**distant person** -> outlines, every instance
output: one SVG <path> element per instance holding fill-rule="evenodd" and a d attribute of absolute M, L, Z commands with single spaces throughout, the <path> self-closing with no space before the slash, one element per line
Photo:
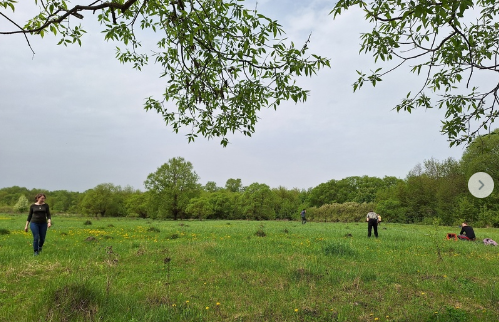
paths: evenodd
<path fill-rule="evenodd" d="M 306 217 L 306 209 L 303 209 L 300 214 L 301 215 L 302 223 L 303 224 L 305 224 L 307 222 Z"/>
<path fill-rule="evenodd" d="M 46 234 L 48 227 L 51 227 L 51 216 L 49 208 L 49 205 L 45 203 L 46 196 L 42 193 L 38 193 L 35 198 L 35 203 L 30 206 L 29 215 L 24 229 L 27 233 L 29 224 L 29 226 L 34 238 L 33 242 L 34 256 L 38 255 L 42 250 L 43 245 L 45 241 Z"/>
<path fill-rule="evenodd" d="M 465 222 L 463 222 L 461 226 L 461 231 L 459 235 L 458 236 L 459 239 L 464 240 L 468 240 L 472 241 L 476 240 L 476 235 L 475 237 L 474 229 Z"/>
<path fill-rule="evenodd" d="M 378 216 L 375 212 L 371 210 L 371 211 L 367 213 L 366 220 L 368 223 L 368 237 L 371 237 L 371 233 L 374 228 L 374 234 L 377 239 L 378 237 L 378 233 L 377 229 L 378 223 Z"/>

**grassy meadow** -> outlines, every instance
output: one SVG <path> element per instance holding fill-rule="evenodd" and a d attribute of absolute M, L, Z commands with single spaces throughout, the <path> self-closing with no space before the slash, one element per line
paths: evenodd
<path fill-rule="evenodd" d="M 143 219 L 63 217 L 55 215 L 42 254 L 33 257 L 31 232 L 23 232 L 26 216 L 0 215 L 0 321 L 347 321 L 499 321 L 499 247 L 482 245 L 481 239 L 488 237 L 499 241 L 499 229 L 475 229 L 480 242 L 446 241 L 446 232 L 459 233 L 459 228 L 382 223 L 379 239 L 367 238 L 367 223 L 330 223 L 274 221 L 158 221 Z"/>

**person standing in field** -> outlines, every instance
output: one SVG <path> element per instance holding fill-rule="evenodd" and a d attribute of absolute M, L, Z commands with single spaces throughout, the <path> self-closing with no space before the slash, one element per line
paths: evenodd
<path fill-rule="evenodd" d="M 305 224 L 307 222 L 306 219 L 306 209 L 303 209 L 300 214 L 301 215 L 302 223 L 303 224 Z"/>
<path fill-rule="evenodd" d="M 377 229 L 378 223 L 378 216 L 375 212 L 371 210 L 367 215 L 366 220 L 368 223 L 368 237 L 371 237 L 371 233 L 374 228 L 374 234 L 377 239 L 378 237 L 378 233 Z"/>
<path fill-rule="evenodd" d="M 29 215 L 24 229 L 27 233 L 29 224 L 29 226 L 34 238 L 33 243 L 34 255 L 37 256 L 42 250 L 43 245 L 45 241 L 46 233 L 48 228 L 51 227 L 51 216 L 50 212 L 49 205 L 45 203 L 46 196 L 42 193 L 38 193 L 35 198 L 35 203 L 30 206 Z"/>

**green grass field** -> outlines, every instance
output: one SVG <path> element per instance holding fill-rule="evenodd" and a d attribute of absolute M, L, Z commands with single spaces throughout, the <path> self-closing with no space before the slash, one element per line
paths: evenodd
<path fill-rule="evenodd" d="M 499 247 L 486 246 L 481 242 L 447 241 L 445 237 L 447 232 L 458 233 L 458 227 L 439 227 L 382 223 L 379 239 L 367 239 L 367 223 L 323 223 L 232 221 L 159 221 L 118 218 L 54 217 L 42 254 L 35 257 L 32 251 L 32 234 L 23 232 L 26 216 L 0 215 L 0 321 L 499 321 Z M 499 229 L 475 229 L 479 240 L 488 237 L 499 242 Z"/>

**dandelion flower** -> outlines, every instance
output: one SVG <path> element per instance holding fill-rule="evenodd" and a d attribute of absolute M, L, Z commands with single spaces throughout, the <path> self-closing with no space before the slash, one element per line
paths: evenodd
<path fill-rule="evenodd" d="M 298 312 L 298 309 L 297 308 L 293 311 Z"/>
<path fill-rule="evenodd" d="M 218 306 L 221 304 L 218 302 L 215 304 Z"/>
<path fill-rule="evenodd" d="M 378 318 L 377 316 L 374 320 L 376 321 L 380 319 Z"/>
<path fill-rule="evenodd" d="M 209 310 L 209 307 L 207 305 L 206 310 Z"/>

